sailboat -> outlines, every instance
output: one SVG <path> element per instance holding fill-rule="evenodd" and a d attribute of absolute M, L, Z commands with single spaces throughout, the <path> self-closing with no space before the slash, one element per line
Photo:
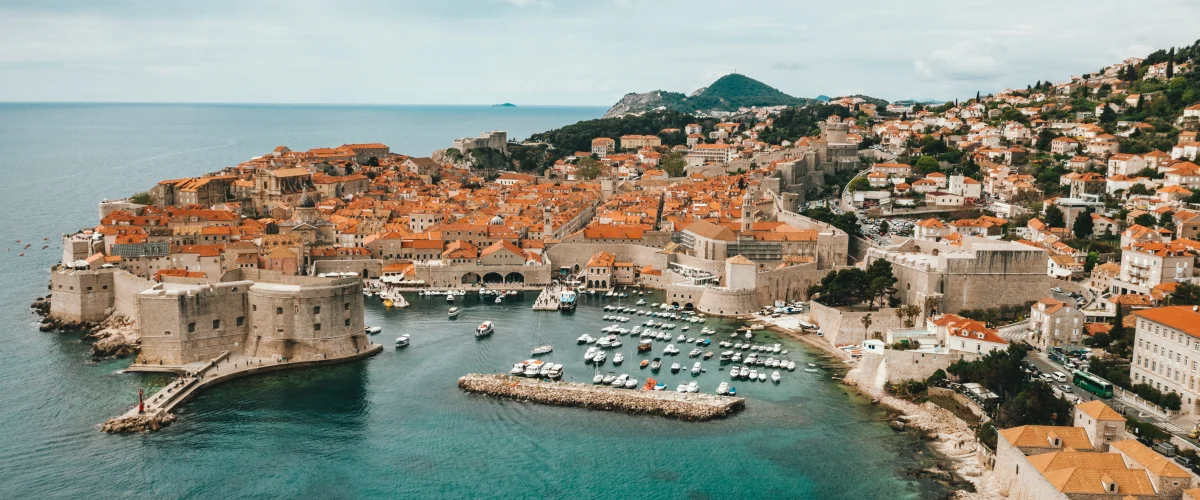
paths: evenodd
<path fill-rule="evenodd" d="M 537 355 L 546 354 L 552 352 L 553 348 L 551 344 L 541 344 L 532 349 L 531 352 L 533 355 Z M 538 337 L 540 342 L 541 333 L 542 331 L 540 327 L 540 315 L 539 317 L 537 327 Z M 499 297 L 496 299 L 499 301 Z"/>

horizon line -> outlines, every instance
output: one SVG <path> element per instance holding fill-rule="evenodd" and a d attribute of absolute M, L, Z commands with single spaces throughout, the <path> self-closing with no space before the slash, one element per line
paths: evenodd
<path fill-rule="evenodd" d="M 390 106 L 437 107 L 581 107 L 608 108 L 612 106 L 593 104 L 520 104 L 507 102 L 503 103 L 471 103 L 465 104 L 435 103 L 342 103 L 330 102 L 326 103 L 310 102 L 235 102 L 213 101 L 85 101 L 81 100 L 75 101 L 70 100 L 54 101 L 14 100 L 0 100 L 0 105 L 23 104 L 51 104 L 55 105 L 70 104 L 103 105 L 219 105 L 238 106 L 342 106 L 349 107 Z M 504 104 L 513 104 L 513 106 L 504 106 Z"/>

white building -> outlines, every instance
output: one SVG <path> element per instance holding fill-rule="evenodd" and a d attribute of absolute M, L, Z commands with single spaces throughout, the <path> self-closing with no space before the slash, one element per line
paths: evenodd
<path fill-rule="evenodd" d="M 1195 306 L 1169 306 L 1136 311 L 1135 341 L 1131 371 L 1132 383 L 1146 383 L 1163 392 L 1174 392 L 1180 394 L 1183 404 L 1180 412 L 1187 414 L 1200 413 L 1200 392 L 1196 387 L 1197 363 L 1200 359 L 1200 314 Z"/>

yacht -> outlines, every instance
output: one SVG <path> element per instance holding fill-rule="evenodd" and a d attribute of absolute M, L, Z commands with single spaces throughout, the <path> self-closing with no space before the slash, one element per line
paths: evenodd
<path fill-rule="evenodd" d="M 733 351 L 725 351 L 720 354 L 719 361 L 730 361 L 733 355 Z"/>
<path fill-rule="evenodd" d="M 673 344 L 668 344 L 664 349 L 664 354 L 672 355 L 676 355 L 680 352 L 678 348 Z"/>
<path fill-rule="evenodd" d="M 728 392 L 728 383 L 726 382 L 721 382 L 718 387 L 716 392 L 720 395 L 726 395 Z"/>
<path fill-rule="evenodd" d="M 701 364 L 699 361 L 695 362 L 690 372 L 694 375 L 699 375 L 701 372 L 702 368 Z"/>
<path fill-rule="evenodd" d="M 535 377 L 539 376 L 541 369 L 545 363 L 539 360 L 525 360 L 525 369 L 524 374 L 528 377 Z"/>
<path fill-rule="evenodd" d="M 609 373 L 603 376 L 602 379 L 602 383 L 605 384 L 611 384 L 617 377 L 617 375 L 611 372 L 609 372 Z"/>
<path fill-rule="evenodd" d="M 448 311 L 448 317 L 452 319 L 457 317 L 459 315 L 460 309 L 457 307 L 451 307 Z"/>
<path fill-rule="evenodd" d="M 595 384 L 599 384 L 603 383 L 603 381 L 604 375 L 598 373 L 594 375 L 593 382 Z"/>
<path fill-rule="evenodd" d="M 614 365 L 619 365 L 624 362 L 624 358 L 623 354 L 618 352 L 614 356 L 612 361 Z"/>
<path fill-rule="evenodd" d="M 592 343 L 596 341 L 589 334 L 584 334 L 577 338 L 577 343 L 579 344 Z"/>
<path fill-rule="evenodd" d="M 492 321 L 484 321 L 477 329 L 475 336 L 480 337 L 488 336 L 494 333 L 494 326 Z"/>
<path fill-rule="evenodd" d="M 687 392 L 691 393 L 695 393 L 698 392 L 698 383 L 695 381 L 691 381 L 687 386 Z"/>
<path fill-rule="evenodd" d="M 779 383 L 781 378 L 781 377 L 778 371 L 773 371 L 771 375 L 770 376 L 771 380 L 775 383 Z"/>
<path fill-rule="evenodd" d="M 410 344 L 409 335 L 405 334 L 397 338 L 395 344 L 397 348 L 401 348 L 408 347 Z"/>
<path fill-rule="evenodd" d="M 599 348 L 592 346 L 594 347 L 589 347 L 584 356 L 585 362 L 593 360 L 596 355 L 599 351 Z"/>
<path fill-rule="evenodd" d="M 676 373 L 681 370 L 681 365 L 677 362 L 673 362 L 670 368 L 672 372 L 672 373 Z"/>
<path fill-rule="evenodd" d="M 547 377 L 553 380 L 556 380 L 561 378 L 563 374 L 563 364 L 555 364 L 550 367 L 548 372 Z"/>
<path fill-rule="evenodd" d="M 530 351 L 534 355 L 539 355 L 548 353 L 552 352 L 553 348 L 552 346 L 547 344 L 548 345 L 541 345 L 534 348 Z"/>
<path fill-rule="evenodd" d="M 373 334 L 377 334 L 381 332 L 382 328 L 378 326 L 370 326 L 365 328 L 365 333 L 373 335 Z"/>
<path fill-rule="evenodd" d="M 597 352 L 592 361 L 597 364 L 602 364 L 606 360 L 607 356 L 605 352 L 601 351 Z"/>
<path fill-rule="evenodd" d="M 729 374 L 731 378 L 738 378 L 740 375 L 740 367 L 737 365 L 733 365 L 730 369 Z"/>

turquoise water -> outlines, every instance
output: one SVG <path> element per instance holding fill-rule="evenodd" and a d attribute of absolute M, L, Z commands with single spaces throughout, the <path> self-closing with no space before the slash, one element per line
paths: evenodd
<path fill-rule="evenodd" d="M 517 304 L 494 305 L 469 296 L 459 320 L 448 320 L 444 299 L 411 297 L 412 309 L 387 311 L 372 301 L 366 322 L 385 327 L 377 339 L 389 348 L 366 362 L 245 379 L 219 386 L 184 406 L 175 425 L 153 435 L 111 436 L 97 432 L 97 424 L 133 405 L 138 387 L 155 388 L 166 381 L 164 377 L 118 373 L 129 360 L 92 361 L 78 335 L 40 333 L 27 305 L 47 288 L 47 268 L 61 256 L 56 235 L 96 222 L 96 201 L 148 188 L 159 179 L 191 175 L 239 162 L 283 144 L 296 149 L 380 140 L 399 152 L 421 156 L 457 137 L 500 128 L 517 137 L 603 114 L 603 108 L 375 107 L 123 105 L 0 105 L 0 167 L 5 175 L 0 270 L 6 279 L 0 298 L 0 498 L 256 498 L 269 497 L 378 498 L 596 497 L 601 498 L 922 498 L 941 494 L 936 485 L 922 484 L 906 476 L 920 447 L 912 436 L 895 434 L 880 421 L 881 412 L 821 375 L 786 372 L 782 384 L 735 382 L 748 409 L 730 419 L 701 423 L 500 401 L 462 393 L 454 383 L 463 373 L 505 371 L 539 342 L 553 342 L 556 351 L 545 358 L 566 364 L 568 379 L 589 380 L 592 374 L 573 339 L 583 332 L 600 335 L 603 299 L 584 297 L 575 315 L 531 312 L 532 295 Z M 712 391 L 726 376 L 714 359 L 700 378 L 703 391 Z M 497 322 L 496 335 L 478 342 L 470 332 L 484 318 Z M 413 334 L 413 347 L 396 353 L 390 342 L 401 333 Z M 631 342 L 623 348 L 629 358 L 619 372 L 640 372 Z M 671 387 L 691 374 L 671 375 L 664 369 L 659 375 Z M 795 361 L 815 358 L 789 343 Z M 713 322 L 724 333 L 737 324 Z M 691 367 L 684 348 L 679 363 Z"/>

